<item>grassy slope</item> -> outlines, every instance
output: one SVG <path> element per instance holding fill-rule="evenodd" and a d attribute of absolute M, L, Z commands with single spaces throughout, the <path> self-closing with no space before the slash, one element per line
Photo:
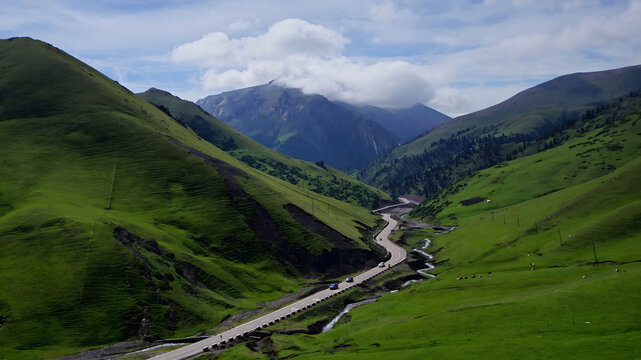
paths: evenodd
<path fill-rule="evenodd" d="M 183 336 L 213 326 L 233 312 L 257 307 L 256 302 L 275 298 L 302 285 L 301 272 L 280 257 L 269 236 L 251 228 L 250 223 L 266 219 L 255 210 L 263 207 L 286 245 L 312 255 L 334 246 L 322 237 L 301 227 L 283 207 L 291 203 L 311 213 L 311 198 L 317 206 L 316 217 L 350 239 L 354 248 L 368 248 L 361 238 L 358 227 L 375 225 L 376 218 L 365 209 L 306 191 L 251 168 L 197 136 L 143 100 L 91 68 L 48 45 L 28 39 L 0 41 L 0 252 L 0 355 L 9 358 L 49 358 L 129 338 Z M 169 137 L 224 162 L 212 166 L 170 141 Z M 114 236 L 120 226 L 135 234 L 118 242 Z"/>
<path fill-rule="evenodd" d="M 229 153 L 234 157 L 253 167 L 306 189 L 342 200 L 368 207 L 378 207 L 381 200 L 390 200 L 389 195 L 380 190 L 364 184 L 329 166 L 322 167 L 311 162 L 295 159 L 268 148 L 243 135 L 233 128 L 212 116 L 193 103 L 174 96 L 167 92 L 152 88 L 139 95 L 156 106 L 164 106 L 175 117 L 190 127 L 203 138 Z"/>
<path fill-rule="evenodd" d="M 558 115 L 564 111 L 571 112 L 586 110 L 600 103 L 608 103 L 621 96 L 625 96 L 631 91 L 637 91 L 641 90 L 639 83 L 641 76 L 641 65 L 605 71 L 565 75 L 526 90 L 499 104 L 478 112 L 458 117 L 436 128 L 425 135 L 406 145 L 395 150 L 399 156 L 420 153 L 434 141 L 451 136 L 457 132 L 469 128 L 475 128 L 472 132 L 481 133 L 483 128 L 500 127 L 502 132 L 506 134 L 515 133 L 530 133 L 559 119 Z"/>
<path fill-rule="evenodd" d="M 637 185 L 641 167 L 638 117 L 633 114 L 609 126 L 607 133 L 600 129 L 587 134 L 573 143 L 481 172 L 467 181 L 467 187 L 459 186 L 459 192 L 450 195 L 453 204 L 439 212 L 437 218 L 449 223 L 451 214 L 455 214 L 458 228 L 445 235 L 435 235 L 432 230 L 415 231 L 413 246 L 418 246 L 426 236 L 432 239 L 438 276 L 434 279 L 413 285 L 407 290 L 385 296 L 379 302 L 350 311 L 351 321 L 321 335 L 273 336 L 280 356 L 296 355 L 296 359 L 311 359 L 332 354 L 333 359 L 382 359 L 389 358 L 422 359 L 427 356 L 454 359 L 482 358 L 515 359 L 563 358 L 568 359 L 637 359 L 641 353 L 641 247 L 641 188 Z M 454 201 L 480 195 L 491 193 L 493 203 L 463 207 Z M 626 145 L 621 150 L 611 151 L 602 147 L 613 140 Z M 594 265 L 593 241 L 600 265 Z M 566 188 L 542 196 L 532 197 L 558 188 Z M 577 157 L 577 152 L 587 154 L 591 157 Z M 584 144 L 589 139 L 597 145 Z M 617 166 L 613 172 L 608 165 Z"/>

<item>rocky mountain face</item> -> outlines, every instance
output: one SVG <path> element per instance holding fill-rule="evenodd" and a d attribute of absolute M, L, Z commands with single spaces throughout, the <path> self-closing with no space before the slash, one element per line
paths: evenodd
<path fill-rule="evenodd" d="M 402 122 L 396 126 L 396 121 L 404 113 L 373 107 L 362 107 L 333 102 L 318 94 L 304 94 L 301 90 L 283 87 L 272 83 L 206 97 L 196 102 L 202 108 L 246 135 L 266 146 L 291 156 L 310 161 L 322 161 L 340 169 L 354 168 L 362 166 L 370 160 L 385 153 L 412 137 L 405 131 L 391 131 L 397 127 L 406 127 Z M 426 126 L 414 127 L 418 132 L 414 136 L 419 135 L 432 125 L 431 119 L 425 119 Z"/>
<path fill-rule="evenodd" d="M 404 108 L 385 108 L 368 105 L 355 105 L 344 103 L 337 103 L 340 105 L 366 118 L 374 121 L 385 128 L 392 133 L 401 138 L 403 142 L 410 141 L 432 129 L 451 119 L 450 117 L 431 108 L 422 104 L 416 104 L 410 107 Z"/>

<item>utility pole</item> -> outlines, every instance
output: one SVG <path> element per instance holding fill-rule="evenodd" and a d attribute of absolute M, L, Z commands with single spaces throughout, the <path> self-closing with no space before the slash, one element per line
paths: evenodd
<path fill-rule="evenodd" d="M 558 230 L 559 238 L 561 246 L 563 246 L 562 238 L 560 229 Z"/>
<path fill-rule="evenodd" d="M 520 224 L 519 215 L 515 216 L 517 217 L 517 227 L 520 227 Z"/>
<path fill-rule="evenodd" d="M 592 239 L 592 244 L 594 256 L 596 266 L 598 266 L 598 262 L 596 253 L 594 239 Z"/>

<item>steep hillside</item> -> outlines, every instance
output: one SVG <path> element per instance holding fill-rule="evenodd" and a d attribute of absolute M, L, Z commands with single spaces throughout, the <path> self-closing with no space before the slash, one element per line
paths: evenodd
<path fill-rule="evenodd" d="M 429 357 L 448 359 L 486 358 L 491 359 L 597 359 L 608 358 L 635 359 L 641 354 L 641 307 L 641 189 L 638 185 L 641 171 L 641 102 L 638 98 L 621 101 L 628 109 L 627 113 L 609 120 L 607 125 L 586 131 L 564 145 L 475 173 L 433 198 L 415 212 L 420 215 L 432 204 L 431 222 L 457 226 L 447 233 L 429 228 L 413 230 L 405 238 L 407 250 L 423 246 L 427 237 L 433 242 L 426 252 L 434 254 L 435 278 L 411 285 L 395 294 L 386 294 L 375 303 L 352 310 L 349 319 L 328 332 L 314 336 L 273 334 L 273 352 L 281 358 L 312 359 L 330 355 L 334 359 L 422 359 Z"/>
<path fill-rule="evenodd" d="M 481 111 L 458 117 L 442 125 L 403 148 L 397 150 L 397 154 L 402 155 L 418 154 L 435 142 L 448 138 L 457 133 L 468 133 L 478 135 L 498 130 L 502 135 L 523 134 L 537 136 L 543 135 L 552 128 L 559 125 L 569 117 L 581 114 L 600 105 L 609 103 L 632 92 L 641 92 L 641 65 L 597 72 L 572 74 L 559 77 L 526 90 L 501 103 Z"/>
<path fill-rule="evenodd" d="M 567 132 L 567 128 L 579 129 L 601 112 L 617 104 L 620 98 L 635 97 L 641 89 L 641 65 L 603 72 L 567 75 L 545 83 L 525 91 L 502 103 L 482 111 L 453 119 L 408 144 L 401 146 L 363 171 L 360 179 L 384 189 L 402 192 L 416 191 L 431 195 L 474 171 L 491 166 L 503 161 L 531 154 L 566 141 L 576 132 Z"/>
<path fill-rule="evenodd" d="M 586 122 L 577 132 L 573 127 L 566 130 L 573 132 L 572 138 L 563 144 L 545 151 L 491 167 L 477 172 L 448 187 L 430 198 L 413 211 L 414 216 L 450 223 L 456 222 L 456 216 L 468 216 L 534 199 L 608 174 L 640 156 L 641 152 L 641 96 L 624 99 Z"/>
<path fill-rule="evenodd" d="M 375 208 L 380 206 L 381 201 L 390 201 L 390 196 L 381 191 L 364 184 L 321 162 L 313 163 L 292 158 L 270 149 L 243 135 L 226 124 L 215 118 L 193 103 L 174 96 L 167 92 L 156 89 L 151 89 L 139 95 L 191 128 L 200 136 L 250 166 L 291 183 L 312 191 L 341 200 L 358 204 L 362 206 Z"/>
<path fill-rule="evenodd" d="M 380 125 L 330 101 L 321 95 L 306 95 L 297 89 L 285 88 L 272 83 L 264 85 L 228 92 L 198 100 L 197 104 L 208 112 L 249 137 L 270 148 L 290 156 L 309 161 L 322 161 L 336 168 L 344 169 L 362 166 L 369 160 L 397 146 L 400 139 Z"/>
<path fill-rule="evenodd" d="M 355 105 L 338 102 L 338 104 L 360 115 L 365 118 L 375 121 L 392 133 L 396 135 L 403 141 L 408 141 L 413 139 L 442 124 L 446 121 L 450 119 L 450 117 L 424 105 L 419 104 L 406 108 L 384 108 L 367 105 Z"/>
<path fill-rule="evenodd" d="M 303 285 L 307 279 L 337 275 L 375 264 L 383 255 L 368 239 L 378 220 L 365 209 L 299 188 L 249 167 L 208 142 L 155 107 L 88 66 L 49 45 L 26 38 L 0 40 L 0 289 L 0 355 L 10 359 L 49 358 L 127 339 L 187 336 L 209 328 L 241 309 L 256 309 L 258 302 L 274 299 Z"/>

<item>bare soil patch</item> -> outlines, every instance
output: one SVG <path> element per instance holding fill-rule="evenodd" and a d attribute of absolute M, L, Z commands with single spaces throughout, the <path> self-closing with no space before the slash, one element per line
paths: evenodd
<path fill-rule="evenodd" d="M 486 197 L 476 197 L 472 198 L 460 201 L 460 204 L 464 206 L 469 206 L 474 204 L 479 203 L 487 199 Z"/>

